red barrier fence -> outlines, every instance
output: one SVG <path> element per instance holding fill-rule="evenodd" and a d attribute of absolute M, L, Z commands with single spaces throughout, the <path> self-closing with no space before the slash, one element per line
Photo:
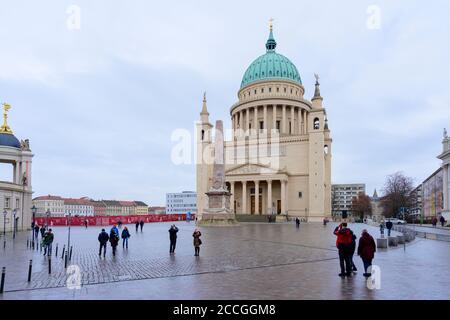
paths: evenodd
<path fill-rule="evenodd" d="M 84 226 L 85 221 L 87 220 L 89 226 L 105 226 L 112 225 L 120 221 L 124 224 L 131 224 L 142 220 L 146 223 L 159 222 L 178 221 L 182 221 L 186 220 L 186 214 L 152 214 L 148 215 L 143 215 L 121 216 L 103 216 L 81 217 L 71 217 L 70 222 L 71 226 Z M 49 225 L 54 226 L 68 226 L 68 217 L 50 217 L 48 220 Z M 36 217 L 35 220 L 38 225 L 43 225 L 47 223 L 47 218 L 45 217 Z M 191 213 L 191 220 L 195 220 L 195 215 Z"/>

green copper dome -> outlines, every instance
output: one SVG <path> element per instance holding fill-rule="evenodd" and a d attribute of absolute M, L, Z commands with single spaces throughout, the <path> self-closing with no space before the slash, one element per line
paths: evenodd
<path fill-rule="evenodd" d="M 242 88 L 254 82 L 264 80 L 270 80 L 285 79 L 294 81 L 302 84 L 300 75 L 296 67 L 289 59 L 282 55 L 275 52 L 276 42 L 273 36 L 272 30 L 270 30 L 269 38 L 266 43 L 266 54 L 262 55 L 252 62 L 250 66 L 247 69 L 242 79 L 241 88 Z"/>

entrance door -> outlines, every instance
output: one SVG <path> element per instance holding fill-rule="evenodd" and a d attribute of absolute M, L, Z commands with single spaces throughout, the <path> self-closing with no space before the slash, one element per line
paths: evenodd
<path fill-rule="evenodd" d="M 277 200 L 277 214 L 281 214 L 281 200 Z"/>
<path fill-rule="evenodd" d="M 255 214 L 255 196 L 253 195 L 251 195 L 251 213 L 252 215 Z"/>

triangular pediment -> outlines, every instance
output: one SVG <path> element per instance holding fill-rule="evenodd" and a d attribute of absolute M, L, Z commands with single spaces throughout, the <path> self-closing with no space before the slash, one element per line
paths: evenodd
<path fill-rule="evenodd" d="M 253 175 L 258 174 L 274 174 L 283 173 L 279 170 L 277 170 L 270 167 L 259 164 L 242 164 L 244 165 L 239 165 L 234 167 L 227 170 L 225 174 L 228 176 L 233 175 L 242 175 L 249 174 Z"/>

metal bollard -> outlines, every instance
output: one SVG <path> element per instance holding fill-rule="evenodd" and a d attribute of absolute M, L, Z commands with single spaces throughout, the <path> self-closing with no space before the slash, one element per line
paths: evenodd
<path fill-rule="evenodd" d="M 51 274 L 51 255 L 49 255 L 48 258 L 48 273 Z"/>
<path fill-rule="evenodd" d="M 4 291 L 4 287 L 5 277 L 6 269 L 4 266 L 2 269 L 2 272 L 0 284 L 0 293 L 3 293 Z"/>
<path fill-rule="evenodd" d="M 65 245 L 63 245 L 63 248 L 61 257 L 63 260 L 64 256 L 65 250 Z"/>
<path fill-rule="evenodd" d="M 31 259 L 29 263 L 28 278 L 28 282 L 32 281 L 31 280 L 32 268 L 32 261 Z"/>
<path fill-rule="evenodd" d="M 65 269 L 67 269 L 68 255 L 66 251 L 65 256 Z"/>
<path fill-rule="evenodd" d="M 72 256 L 72 252 L 73 246 L 71 246 L 70 249 L 69 261 L 71 261 Z"/>
<path fill-rule="evenodd" d="M 55 257 L 59 256 L 58 255 L 58 244 L 56 244 Z"/>

